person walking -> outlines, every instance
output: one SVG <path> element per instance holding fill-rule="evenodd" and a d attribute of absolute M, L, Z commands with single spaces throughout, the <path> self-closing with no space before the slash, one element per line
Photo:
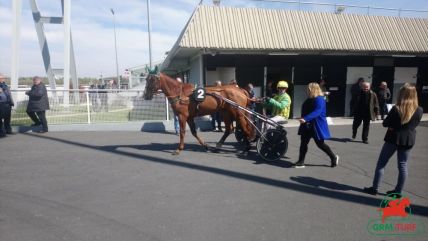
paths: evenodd
<path fill-rule="evenodd" d="M 36 76 L 33 79 L 33 85 L 30 90 L 24 93 L 29 96 L 29 99 L 27 107 L 27 113 L 34 123 L 30 126 L 38 126 L 42 125 L 42 130 L 38 131 L 40 133 L 44 133 L 48 132 L 48 125 L 45 114 L 46 110 L 49 110 L 49 102 L 47 92 L 45 85 L 41 82 L 41 78 Z"/>
<path fill-rule="evenodd" d="M 180 127 L 178 115 L 174 112 L 173 115 L 174 113 L 174 124 L 175 134 L 178 135 L 180 134 Z M 182 83 L 182 79 L 179 77 L 177 77 L 176 80 L 181 83 Z"/>
<path fill-rule="evenodd" d="M 380 86 L 379 87 L 378 96 L 380 111 L 381 119 L 384 120 L 384 116 L 388 113 L 387 104 L 391 98 L 391 93 L 388 87 L 386 82 L 381 82 Z"/>
<path fill-rule="evenodd" d="M 330 93 L 327 88 L 327 84 L 326 80 L 322 78 L 321 80 L 320 78 L 319 84 L 327 104 L 329 101 L 329 97 Z"/>
<path fill-rule="evenodd" d="M 6 105 L 7 97 L 6 95 L 0 87 L 0 138 L 5 137 L 6 137 L 5 129 L 3 127 L 3 120 L 5 119 L 6 113 Z"/>
<path fill-rule="evenodd" d="M 371 119 L 373 121 L 377 119 L 378 112 L 379 108 L 378 100 L 376 95 L 370 88 L 370 82 L 364 82 L 361 84 L 362 88 L 356 98 L 354 104 L 354 117 L 352 129 L 352 139 L 356 139 L 357 130 L 363 121 L 363 125 L 362 138 L 363 143 L 368 144 L 368 139 L 370 123 Z"/>
<path fill-rule="evenodd" d="M 355 101 L 357 97 L 360 92 L 362 87 L 362 83 L 365 82 L 364 78 L 360 77 L 357 81 L 357 82 L 352 85 L 351 87 L 350 94 L 351 92 L 350 109 L 350 116 L 353 116 L 354 110 Z"/>
<path fill-rule="evenodd" d="M 391 194 L 397 198 L 400 198 L 408 174 L 407 165 L 411 149 L 416 142 L 416 128 L 420 123 L 423 113 L 422 108 L 418 106 L 418 100 L 416 88 L 412 85 L 407 83 L 399 90 L 397 103 L 391 110 L 383 122 L 384 127 L 388 128 L 384 140 L 385 142 L 381 150 L 376 167 L 372 186 L 364 188 L 364 192 L 374 195 L 378 194 L 378 188 L 383 176 L 385 167 L 394 153 L 397 152 L 397 164 L 399 173 L 397 183 L 394 189 L 385 193 Z"/>
<path fill-rule="evenodd" d="M 322 93 L 322 91 L 318 83 L 312 82 L 307 86 L 307 93 L 308 97 L 303 104 L 301 112 L 303 116 L 299 119 L 300 125 L 297 134 L 301 136 L 301 142 L 299 152 L 299 158 L 297 162 L 292 165 L 296 168 L 305 168 L 304 162 L 306 154 L 308 150 L 308 142 L 313 138 L 318 148 L 328 155 L 331 161 L 331 167 L 336 167 L 339 162 L 339 156 L 333 153 L 329 146 L 323 141 L 330 138 L 330 134 L 326 117 L 326 102 Z"/>
<path fill-rule="evenodd" d="M 102 111 L 108 112 L 108 93 L 107 88 L 108 90 L 108 85 L 105 83 L 100 82 L 98 86 L 98 96 L 100 100 L 100 108 L 98 109 L 99 111 L 104 110 Z"/>
<path fill-rule="evenodd" d="M 214 112 L 216 113 L 211 114 L 211 121 L 212 131 L 223 132 L 221 124 L 222 120 L 222 119 L 220 111 Z M 220 80 L 216 80 L 218 81 L 215 81 L 215 86 L 218 87 L 222 86 L 222 82 Z M 236 85 L 236 81 L 237 80 L 232 80 L 230 84 L 232 85 Z M 235 81 L 235 82 L 232 83 L 232 81 Z M 217 124 L 217 129 L 216 126 L 216 122 Z"/>
<path fill-rule="evenodd" d="M 272 86 L 273 85 L 273 81 L 272 80 L 268 80 L 267 84 L 266 85 L 266 93 L 265 97 L 267 97 L 272 98 L 274 94 L 274 90 Z M 263 107 L 263 114 L 269 116 L 272 114 L 272 110 L 269 108 L 265 107 L 264 109 Z"/>
<path fill-rule="evenodd" d="M 272 79 L 271 81 L 270 79 L 267 83 L 266 88 L 266 97 L 268 97 L 272 98 L 274 94 L 273 83 Z"/>
<path fill-rule="evenodd" d="M 98 112 L 99 110 L 99 106 L 98 102 L 99 98 L 98 91 L 98 84 L 96 80 L 90 86 L 89 95 L 91 102 L 92 112 Z"/>
<path fill-rule="evenodd" d="M 10 122 L 11 122 L 11 112 L 13 105 L 14 107 L 14 102 L 11 94 L 10 89 L 6 83 L 5 84 L 6 77 L 2 74 L 0 72 L 0 113 L 1 111 L 0 118 L 0 135 L 9 134 L 9 135 L 13 134 Z"/>
<path fill-rule="evenodd" d="M 291 100 L 290 96 L 287 93 L 288 85 L 287 81 L 283 80 L 282 80 L 278 82 L 277 87 L 277 94 L 272 97 L 273 98 L 267 97 L 263 98 L 265 99 L 264 107 L 270 108 L 272 112 L 271 113 L 272 118 L 270 119 L 276 122 L 287 122 L 289 117 L 290 112 Z"/>

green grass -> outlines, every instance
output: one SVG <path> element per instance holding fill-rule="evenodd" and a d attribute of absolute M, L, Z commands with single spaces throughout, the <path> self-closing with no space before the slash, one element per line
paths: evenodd
<path fill-rule="evenodd" d="M 116 103 L 113 105 L 109 106 L 109 111 L 107 112 L 103 110 L 101 111 L 93 112 L 91 105 L 90 120 L 91 123 L 108 123 L 150 120 L 165 120 L 165 105 L 164 103 L 149 105 L 137 105 L 132 108 L 126 106 L 126 104 Z M 88 123 L 87 106 L 83 104 L 81 105 L 71 105 L 67 108 L 60 104 L 52 102 L 50 110 L 46 111 L 46 117 L 49 124 L 84 124 Z M 15 126 L 27 126 L 33 124 L 26 112 L 26 104 L 20 104 L 12 112 L 11 124 Z M 170 110 L 170 118 L 173 118 L 172 110 Z"/>
<path fill-rule="evenodd" d="M 57 112 L 47 111 L 47 120 L 49 124 L 71 124 L 88 123 L 88 117 L 86 112 L 78 111 Z M 126 122 L 129 121 L 129 117 L 130 109 L 113 109 L 108 112 L 92 112 L 90 118 L 91 118 L 91 123 L 122 122 Z M 30 125 L 33 123 L 25 111 L 23 112 L 16 112 L 12 114 L 11 124 L 16 126 L 25 125 Z"/>

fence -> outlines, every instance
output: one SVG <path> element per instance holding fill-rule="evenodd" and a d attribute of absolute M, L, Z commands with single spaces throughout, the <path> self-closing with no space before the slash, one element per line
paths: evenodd
<path fill-rule="evenodd" d="M 169 120 L 173 118 L 173 113 L 165 96 L 161 93 L 154 96 L 152 100 L 143 100 L 143 90 L 129 90 L 91 89 L 89 90 L 71 90 L 67 91 L 63 90 L 48 90 L 48 94 L 50 110 L 45 113 L 49 124 L 80 124 L 85 123 L 90 124 L 94 123 L 123 122 L 147 120 Z M 25 94 L 26 88 L 12 91 L 15 103 L 15 106 L 12 111 L 12 117 L 11 121 L 12 125 L 30 125 L 32 122 L 26 113 L 26 109 L 28 102 L 28 98 Z"/>

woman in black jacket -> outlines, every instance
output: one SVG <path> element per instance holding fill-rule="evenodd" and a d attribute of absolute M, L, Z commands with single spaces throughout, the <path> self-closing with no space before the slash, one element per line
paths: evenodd
<path fill-rule="evenodd" d="M 407 175 L 407 162 L 411 150 L 415 143 L 416 136 L 416 132 L 415 128 L 419 125 L 423 112 L 422 108 L 418 106 L 418 100 L 416 88 L 412 85 L 406 83 L 399 91 L 397 103 L 391 110 L 387 117 L 383 122 L 383 126 L 388 128 L 384 140 L 385 141 L 378 160 L 372 187 L 364 188 L 364 191 L 375 196 L 377 194 L 379 185 L 383 175 L 385 167 L 392 155 L 397 151 L 398 168 L 399 172 L 398 179 L 395 189 L 387 192 L 387 194 L 394 194 L 395 197 L 401 197 L 401 193 L 404 186 Z"/>

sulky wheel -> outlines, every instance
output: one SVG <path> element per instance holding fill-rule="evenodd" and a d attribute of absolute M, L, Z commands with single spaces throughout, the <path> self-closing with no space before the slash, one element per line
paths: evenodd
<path fill-rule="evenodd" d="M 288 146 L 288 142 L 286 134 L 287 134 L 285 130 L 277 129 L 270 129 L 264 132 L 257 142 L 257 151 L 262 158 L 267 161 L 275 161 L 279 159 L 287 152 Z"/>
<path fill-rule="evenodd" d="M 236 140 L 237 140 L 239 144 L 240 144 L 244 143 L 245 139 L 246 138 L 242 129 L 240 126 L 241 125 L 236 125 L 234 133 L 235 133 Z"/>

